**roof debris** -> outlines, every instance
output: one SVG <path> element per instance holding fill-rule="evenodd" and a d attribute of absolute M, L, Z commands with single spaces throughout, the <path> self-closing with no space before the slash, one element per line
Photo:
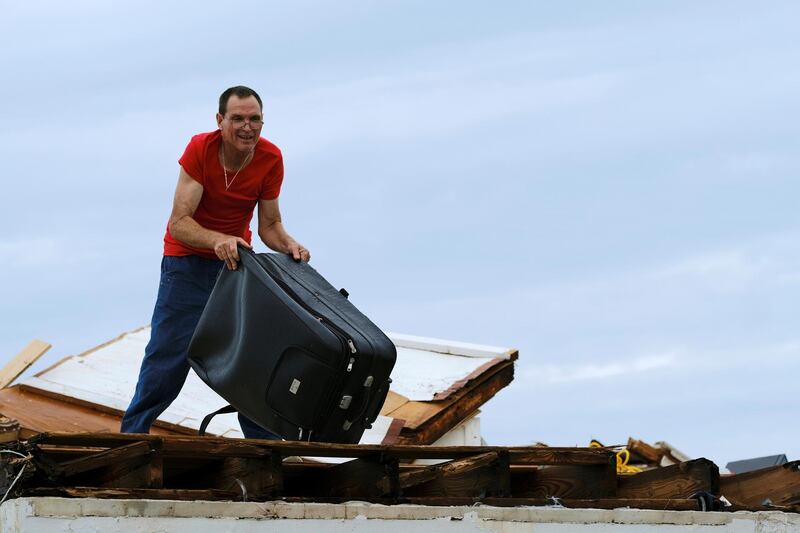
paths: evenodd
<path fill-rule="evenodd" d="M 474 413 L 495 394 L 513 380 L 517 350 L 389 333 L 399 352 L 391 390 L 378 419 L 362 438 L 363 444 L 431 444 Z M 115 432 L 119 430 L 121 417 L 133 394 L 139 369 L 150 334 L 150 327 L 144 327 L 127 333 L 79 355 L 65 358 L 19 385 L 0 390 L 0 413 L 20 421 L 23 437 L 46 431 Z M 191 371 L 180 395 L 155 423 L 152 433 L 195 435 L 203 417 L 226 403 Z M 211 435 L 242 438 L 236 416 L 216 416 L 208 430 Z"/>
<path fill-rule="evenodd" d="M 77 356 L 67 358 L 21 384 L 0 390 L 0 440 L 8 452 L 0 455 L 0 488 L 6 497 L 47 496 L 197 500 L 336 502 L 355 500 L 389 504 L 544 506 L 609 509 L 623 507 L 666 510 L 775 510 L 800 512 L 800 461 L 729 475 L 720 475 L 717 465 L 705 458 L 692 459 L 665 442 L 648 443 L 631 437 L 625 446 L 605 446 L 595 441 L 590 448 L 556 448 L 539 443 L 528 447 L 442 446 L 430 445 L 475 415 L 482 404 L 511 382 L 518 351 L 399 335 L 389 335 L 398 348 L 398 372 L 374 432 L 357 445 L 235 439 L 239 428 L 228 422 L 216 427 L 219 436 L 195 437 L 197 422 L 222 401 L 195 376 L 195 389 L 187 383 L 183 401 L 178 401 L 153 428 L 153 435 L 130 435 L 115 433 L 132 390 L 150 328 L 138 329 Z M 780 462 L 780 456 L 761 460 Z"/>

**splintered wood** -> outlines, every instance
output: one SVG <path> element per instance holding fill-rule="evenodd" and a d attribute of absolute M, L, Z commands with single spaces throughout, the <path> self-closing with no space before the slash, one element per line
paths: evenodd
<path fill-rule="evenodd" d="M 404 501 L 429 502 L 435 505 L 456 501 L 474 502 L 489 498 L 516 502 L 528 499 L 567 498 L 578 500 L 613 499 L 616 495 L 615 455 L 610 450 L 576 448 L 395 446 L 355 445 L 172 436 L 55 433 L 38 435 L 19 445 L 32 457 L 36 475 L 19 489 L 21 494 L 79 496 L 168 498 L 199 497 L 214 499 L 262 500 L 278 498 L 312 501 L 355 499 L 388 503 Z M 346 458 L 350 460 L 336 464 L 307 460 L 297 462 L 296 456 L 323 458 Z M 433 465 L 413 465 L 409 462 L 418 459 L 434 459 L 444 461 Z M 557 480 L 569 471 L 570 481 Z"/>
<path fill-rule="evenodd" d="M 28 345 L 0 370 L 0 389 L 7 387 L 44 354 L 52 347 L 50 344 L 39 340 L 33 340 Z"/>
<path fill-rule="evenodd" d="M 744 506 L 795 506 L 800 504 L 800 461 L 793 461 L 782 465 L 769 467 L 759 470 L 728 476 L 721 478 L 721 489 L 728 499 L 733 503 Z"/>
<path fill-rule="evenodd" d="M 388 504 L 409 503 L 432 505 L 470 505 L 478 502 L 499 506 L 538 505 L 605 508 L 627 507 L 668 510 L 721 510 L 719 469 L 711 461 L 700 459 L 631 475 L 617 475 L 615 451 L 603 448 L 432 446 L 403 445 L 389 446 L 336 444 L 175 436 L 55 433 L 39 435 L 16 443 L 16 450 L 27 456 L 33 474 L 15 486 L 11 496 L 45 496 L 256 501 L 273 500 L 331 502 L 357 500 Z M 762 505 L 770 485 L 780 485 L 780 503 L 795 504 L 798 484 L 797 464 L 763 473 L 724 482 L 736 496 L 736 510 L 744 504 Z M 444 461 L 433 465 L 410 464 L 419 459 L 435 459 Z M 318 460 L 324 458 L 349 459 L 335 464 Z M 12 464 L 5 464 L 7 478 Z"/>

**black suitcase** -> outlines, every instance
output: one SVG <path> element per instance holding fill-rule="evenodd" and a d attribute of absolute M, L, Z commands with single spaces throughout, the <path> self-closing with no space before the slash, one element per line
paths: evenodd
<path fill-rule="evenodd" d="M 338 291 L 307 263 L 296 262 L 286 254 L 257 254 L 239 247 L 239 269 L 221 271 L 189 346 L 189 362 L 199 377 L 236 409 L 253 421 L 286 439 L 342 443 L 358 443 L 363 433 L 377 417 L 389 389 L 389 376 L 396 359 L 396 348 L 385 334 L 348 301 L 345 290 Z"/>

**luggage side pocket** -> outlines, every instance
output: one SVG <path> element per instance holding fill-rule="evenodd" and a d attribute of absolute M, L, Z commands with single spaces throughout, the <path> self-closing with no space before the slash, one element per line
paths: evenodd
<path fill-rule="evenodd" d="M 266 391 L 266 404 L 283 418 L 299 427 L 312 428 L 315 420 L 315 416 L 319 411 L 321 404 L 329 394 L 329 389 L 334 370 L 317 359 L 301 348 L 292 346 L 286 349 L 281 356 Z"/>

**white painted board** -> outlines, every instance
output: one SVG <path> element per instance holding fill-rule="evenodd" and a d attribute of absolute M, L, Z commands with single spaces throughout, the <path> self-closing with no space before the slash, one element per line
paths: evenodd
<path fill-rule="evenodd" d="M 146 327 L 123 335 L 119 338 L 84 355 L 71 357 L 25 381 L 28 386 L 75 398 L 121 411 L 126 409 L 134 392 L 145 347 L 149 340 L 150 328 Z M 435 394 L 446 390 L 494 358 L 505 358 L 506 349 L 396 334 L 391 335 L 397 345 L 398 359 L 392 374 L 392 391 L 419 402 L 432 400 Z M 192 429 L 198 429 L 204 416 L 228 403 L 206 385 L 194 372 L 190 371 L 188 378 L 178 398 L 162 415 L 159 420 Z M 230 437 L 242 437 L 236 416 L 232 414 L 215 416 L 208 429 L 210 433 Z M 362 438 L 362 443 L 381 443 L 392 419 L 381 416 Z"/>

